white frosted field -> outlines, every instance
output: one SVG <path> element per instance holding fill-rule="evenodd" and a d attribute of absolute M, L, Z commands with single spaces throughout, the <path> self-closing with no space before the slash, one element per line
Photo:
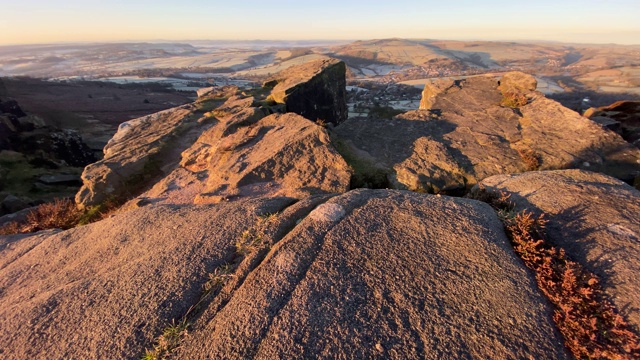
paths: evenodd
<path fill-rule="evenodd" d="M 265 76 L 277 73 L 290 67 L 296 65 L 302 64 L 311 61 L 319 59 L 324 59 L 329 57 L 321 54 L 311 54 L 302 56 L 276 64 L 250 69 L 251 70 L 237 71 L 235 74 L 238 76 Z"/>

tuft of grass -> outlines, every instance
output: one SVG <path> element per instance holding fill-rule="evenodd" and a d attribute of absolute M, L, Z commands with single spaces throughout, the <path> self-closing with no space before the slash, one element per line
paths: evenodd
<path fill-rule="evenodd" d="M 73 200 L 69 199 L 56 199 L 51 202 L 42 204 L 37 207 L 27 214 L 26 219 L 21 222 L 11 222 L 0 227 L 0 235 L 8 235 L 26 233 L 30 233 L 50 229 L 68 229 L 98 221 L 110 216 L 122 203 L 115 198 L 111 198 L 100 205 L 90 207 L 84 210 L 79 210 Z"/>
<path fill-rule="evenodd" d="M 500 105 L 513 108 L 518 108 L 527 104 L 528 102 L 526 95 L 516 92 L 508 92 L 504 94 L 504 95 Z"/>
<path fill-rule="evenodd" d="M 110 197 L 100 205 L 92 206 L 87 208 L 82 214 L 77 224 L 78 226 L 85 225 L 107 218 L 113 214 L 121 205 L 122 201 L 114 197 Z"/>
<path fill-rule="evenodd" d="M 184 337 L 188 336 L 188 329 L 189 325 L 186 318 L 176 324 L 174 321 L 164 329 L 163 333 L 156 340 L 156 344 L 152 350 L 146 350 L 145 354 L 142 357 L 143 360 L 158 360 L 167 358 L 170 353 L 179 347 Z"/>
<path fill-rule="evenodd" d="M 244 231 L 236 242 L 236 254 L 239 256 L 244 256 L 252 252 L 259 247 L 262 242 L 262 234 L 254 228 L 251 228 Z"/>
<path fill-rule="evenodd" d="M 528 149 L 518 149 L 518 153 L 526 166 L 527 171 L 537 171 L 540 167 L 540 157 L 537 153 L 532 150 Z"/>
<path fill-rule="evenodd" d="M 276 212 L 274 213 L 266 213 L 259 216 L 258 223 L 259 226 L 264 226 L 268 224 L 272 223 L 276 220 L 280 213 Z"/>
<path fill-rule="evenodd" d="M 235 268 L 233 265 L 228 264 L 224 264 L 215 269 L 213 273 L 209 274 L 209 279 L 203 286 L 204 293 L 202 297 L 205 297 L 213 291 L 213 290 L 221 288 L 233 275 L 232 275 Z"/>
<path fill-rule="evenodd" d="M 515 213 L 513 205 L 505 193 L 492 194 L 483 189 L 470 196 L 488 203 L 497 210 L 515 251 L 529 269 L 534 271 L 537 284 L 540 289 L 553 305 L 555 309 L 553 319 L 557 327 L 565 339 L 565 344 L 577 359 L 640 359 L 640 338 L 617 312 L 599 285 L 599 279 L 580 265 L 567 258 L 564 250 L 553 246 L 545 240 L 544 228 L 547 222 L 543 214 L 537 217 L 526 211 Z"/>

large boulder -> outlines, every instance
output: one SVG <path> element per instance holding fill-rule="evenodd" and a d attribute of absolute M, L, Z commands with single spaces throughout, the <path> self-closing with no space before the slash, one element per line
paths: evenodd
<path fill-rule="evenodd" d="M 537 213 L 544 213 L 549 221 L 546 228 L 546 234 L 552 243 L 566 250 L 568 256 L 602 279 L 602 284 L 609 297 L 621 312 L 636 328 L 640 328 L 640 259 L 640 192 L 619 180 L 600 174 L 579 170 L 565 170 L 561 171 L 534 172 L 518 175 L 498 175 L 483 180 L 480 185 L 490 192 L 507 192 L 516 206 L 516 210 L 528 210 Z"/>
<path fill-rule="evenodd" d="M 523 93 L 534 87 L 531 81 L 518 82 L 504 81 L 500 84 L 520 88 L 525 101 L 517 109 L 502 105 L 504 96 L 498 87 L 498 78 L 480 76 L 458 81 L 445 88 L 431 102 L 430 109 L 411 111 L 397 116 L 392 120 L 352 118 L 335 128 L 336 137 L 348 145 L 346 150 L 360 158 L 370 159 L 377 167 L 386 169 L 391 187 L 428 192 L 464 193 L 480 180 L 496 174 L 518 173 L 533 170 L 547 170 L 571 168 L 581 168 L 605 173 L 629 182 L 640 174 L 640 151 L 619 136 L 536 92 Z"/>
<path fill-rule="evenodd" d="M 0 114 L 9 114 L 13 115 L 18 118 L 26 116 L 26 114 L 20 107 L 16 100 L 5 98 L 0 98 Z"/>
<path fill-rule="evenodd" d="M 504 74 L 500 80 L 498 88 L 502 93 L 503 95 L 520 93 L 525 94 L 535 91 L 537 88 L 537 80 L 531 75 L 524 73 L 515 71 Z"/>
<path fill-rule="evenodd" d="M 173 170 L 179 164 L 181 152 L 191 146 L 197 137 L 209 124 L 206 119 L 197 114 L 197 104 L 189 104 L 125 122 L 120 125 L 118 131 L 104 148 L 104 158 L 86 167 L 82 175 L 83 186 L 76 195 L 76 203 L 82 208 L 99 204 L 110 198 L 118 198 L 129 197 L 146 186 L 154 179 Z"/>
<path fill-rule="evenodd" d="M 420 104 L 419 109 L 426 110 L 431 109 L 435 100 L 437 96 L 445 91 L 449 88 L 455 85 L 456 81 L 449 79 L 438 79 L 432 80 L 426 83 L 423 90 Z"/>
<path fill-rule="evenodd" d="M 537 289 L 534 280 L 514 254 L 503 232 L 501 222 L 486 204 L 473 201 L 384 190 L 357 190 L 333 199 L 315 209 L 277 244 L 222 308 L 210 307 L 199 317 L 185 342 L 178 350 L 177 358 L 212 358 L 272 359 L 317 357 L 324 358 L 397 358 L 401 359 L 484 358 L 567 358 L 563 345 L 550 320 L 550 308 Z"/>
<path fill-rule="evenodd" d="M 640 101 L 619 101 L 607 106 L 596 108 L 591 108 L 585 111 L 584 116 L 594 121 L 615 131 L 623 137 L 624 139 L 640 148 Z"/>
<path fill-rule="evenodd" d="M 215 268 L 233 261 L 236 239 L 262 215 L 279 211 L 291 203 L 290 199 L 259 200 L 212 206 L 152 206 L 125 213 L 100 222 L 66 231 L 48 231 L 32 235 L 0 236 L 0 330 L 0 357 L 5 359 L 48 358 L 105 359 L 140 359 L 146 348 L 151 348 L 155 338 L 174 320 L 183 316 L 202 295 L 202 288 Z"/>
<path fill-rule="evenodd" d="M 281 104 L 286 104 L 286 112 L 293 112 L 313 121 L 319 120 L 332 123 L 337 125 L 347 119 L 348 113 L 346 102 L 346 67 L 345 63 L 336 59 L 321 59 L 283 70 L 265 83 L 265 87 L 272 88 L 269 99 Z"/>
<path fill-rule="evenodd" d="M 169 326 L 187 319 L 189 336 L 181 337 L 174 358 L 299 358 L 312 356 L 326 358 L 568 358 L 550 318 L 552 310 L 536 288 L 535 280 L 513 253 L 497 216 L 488 205 L 476 201 L 385 190 L 356 190 L 337 197 L 321 196 L 296 201 L 289 198 L 256 199 L 211 205 L 149 205 L 81 228 L 0 238 L 0 327 L 3 359 L 46 358 L 140 358 Z M 238 243 L 247 240 L 257 249 L 241 253 Z"/>
<path fill-rule="evenodd" d="M 239 128 L 234 133 L 222 138 L 215 152 L 208 159 L 208 178 L 206 187 L 195 201 L 199 202 L 221 201 L 240 196 L 263 194 L 273 194 L 290 196 L 299 198 L 318 193 L 326 192 L 333 193 L 348 191 L 351 173 L 348 165 L 332 146 L 326 130 L 313 122 L 293 113 L 274 114 L 260 120 L 252 125 Z"/>

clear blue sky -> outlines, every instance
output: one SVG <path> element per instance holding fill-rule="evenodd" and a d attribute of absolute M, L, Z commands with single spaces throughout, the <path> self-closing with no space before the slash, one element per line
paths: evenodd
<path fill-rule="evenodd" d="M 578 42 L 640 44 L 640 0 L 544 0 L 522 1 L 474 0 L 409 1 L 405 0 L 367 1 L 327 0 L 316 2 L 273 0 L 239 0 L 217 1 L 193 0 L 66 0 L 0 0 L 0 44 L 95 41 L 143 40 L 254 39 L 369 39 L 394 37 L 413 38 L 510 40 L 552 40 Z"/>

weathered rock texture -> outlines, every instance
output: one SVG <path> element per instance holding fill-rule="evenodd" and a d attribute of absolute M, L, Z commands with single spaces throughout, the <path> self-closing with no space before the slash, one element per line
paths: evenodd
<path fill-rule="evenodd" d="M 640 192 L 620 181 L 604 175 L 580 170 L 566 170 L 562 171 L 534 172 L 518 175 L 501 175 L 482 180 L 481 185 L 489 191 L 504 191 L 510 194 L 518 210 L 528 209 L 538 213 L 545 213 L 549 221 L 546 232 L 551 242 L 565 249 L 569 257 L 580 263 L 603 280 L 602 285 L 617 308 L 640 330 L 640 260 Z"/>
<path fill-rule="evenodd" d="M 238 129 L 238 131 L 222 140 L 216 152 L 209 161 L 207 187 L 196 201 L 203 202 L 242 195 L 254 195 L 270 193 L 299 197 L 322 192 L 334 193 L 347 191 L 351 174 L 348 165 L 330 144 L 328 134 L 324 128 L 296 114 L 289 113 L 282 115 L 275 114 L 258 121 L 255 125 Z"/>
<path fill-rule="evenodd" d="M 61 232 L 51 231 L 29 236 L 0 237 L 0 327 L 3 359 L 46 358 L 140 358 L 166 326 L 181 319 L 197 303 L 199 310 L 175 358 L 402 358 L 566 358 L 565 349 L 550 320 L 550 308 L 538 291 L 532 277 L 512 252 L 499 220 L 489 206 L 477 201 L 386 190 L 356 190 L 338 197 L 310 197 L 296 203 L 291 198 L 255 199 L 222 204 L 178 206 L 149 205 L 88 226 Z M 267 224 L 258 241 L 263 250 L 239 256 L 236 243 L 259 224 Z M 220 265 L 235 264 L 222 290 L 204 298 L 203 288 Z"/>
<path fill-rule="evenodd" d="M 111 198 L 123 199 L 130 198 L 150 189 L 142 196 L 153 197 L 153 201 L 183 203 L 190 197 L 198 203 L 216 202 L 241 196 L 265 194 L 301 197 L 322 192 L 343 192 L 349 189 L 350 169 L 330 144 L 326 130 L 312 122 L 318 119 L 338 123 L 346 118 L 345 64 L 335 59 L 324 59 L 291 68 L 279 74 L 269 84 L 271 88 L 242 92 L 236 87 L 214 88 L 201 96 L 196 103 L 172 109 L 123 123 L 104 149 L 104 159 L 87 167 L 83 174 L 84 185 L 76 196 L 76 202 L 82 207 L 97 205 Z M 274 115 L 261 121 L 267 114 L 289 112 L 285 115 Z M 273 100 L 282 104 L 273 106 Z"/>
<path fill-rule="evenodd" d="M 30 236 L 0 236 L 0 327 L 0 357 L 7 359 L 44 358 L 55 359 L 140 359 L 146 348 L 151 348 L 155 338 L 174 320 L 184 315 L 201 296 L 203 285 L 216 267 L 234 260 L 234 243 L 259 215 L 280 211 L 292 201 L 280 198 L 272 200 L 258 200 L 213 206 L 151 206 L 133 211 L 90 225 L 63 232 L 49 231 Z"/>
<path fill-rule="evenodd" d="M 537 80 L 531 75 L 516 71 L 505 74 L 500 80 L 498 88 L 503 94 L 503 95 L 511 93 L 511 94 L 518 93 L 526 94 L 536 90 L 537 86 Z"/>
<path fill-rule="evenodd" d="M 505 96 L 498 88 L 498 79 L 480 76 L 441 86 L 441 90 L 430 102 L 429 110 L 411 111 L 397 116 L 394 120 L 350 119 L 336 128 L 336 137 L 347 144 L 350 152 L 388 170 L 391 187 L 420 191 L 457 193 L 465 191 L 480 180 L 496 174 L 523 172 L 529 170 L 546 170 L 572 168 L 582 168 L 605 173 L 630 182 L 640 173 L 640 151 L 626 142 L 618 135 L 603 128 L 535 91 L 524 94 L 526 104 L 516 109 L 500 105 Z M 525 74 L 518 74 L 501 83 L 503 87 L 524 91 L 534 87 L 535 79 L 527 81 L 521 78 Z"/>
<path fill-rule="evenodd" d="M 608 106 L 597 108 L 590 108 L 582 115 L 594 121 L 615 131 L 623 137 L 627 141 L 634 144 L 636 147 L 640 147 L 640 102 L 634 101 L 620 101 Z"/>
<path fill-rule="evenodd" d="M 273 87 L 269 98 L 277 103 L 286 104 L 286 112 L 293 112 L 313 121 L 319 120 L 332 123 L 337 125 L 347 119 L 348 113 L 346 102 L 346 66 L 343 62 L 336 59 L 321 59 L 284 70 L 265 83 L 265 87 Z"/>
<path fill-rule="evenodd" d="M 168 173 L 176 167 L 180 159 L 180 153 L 191 145 L 202 131 L 208 126 L 207 117 L 198 113 L 197 105 L 191 104 L 150 115 L 122 123 L 117 132 L 104 149 L 105 158 L 86 167 L 82 175 L 84 184 L 76 196 L 76 202 L 81 208 L 99 204 L 112 197 L 118 198 L 134 195 L 152 179 L 163 173 Z"/>
<path fill-rule="evenodd" d="M 425 84 L 423 91 L 419 109 L 426 110 L 431 109 L 435 100 L 439 94 L 443 93 L 449 88 L 456 85 L 457 81 L 446 79 L 438 79 Z"/>
<path fill-rule="evenodd" d="M 321 358 L 429 358 L 565 358 L 563 344 L 550 323 L 548 306 L 538 293 L 533 280 L 511 250 L 499 220 L 486 204 L 473 201 L 382 190 L 357 190 L 333 199 L 317 208 L 278 243 L 220 311 L 210 308 L 199 318 L 184 345 L 179 349 L 178 358 L 239 358 L 248 359 Z"/>

